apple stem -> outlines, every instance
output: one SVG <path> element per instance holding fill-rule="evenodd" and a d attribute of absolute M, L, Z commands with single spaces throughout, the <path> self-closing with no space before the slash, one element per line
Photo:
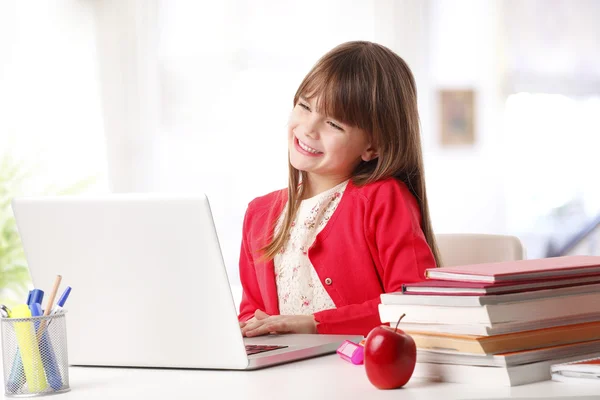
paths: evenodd
<path fill-rule="evenodd" d="M 401 320 L 405 315 L 405 313 L 403 313 L 400 317 L 395 327 L 395 331 L 396 331 Z"/>

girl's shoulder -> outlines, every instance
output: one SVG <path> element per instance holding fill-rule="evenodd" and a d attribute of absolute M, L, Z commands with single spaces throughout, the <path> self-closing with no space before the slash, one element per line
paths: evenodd
<path fill-rule="evenodd" d="M 396 178 L 389 178 L 358 187 L 353 190 L 355 194 L 354 199 L 355 202 L 362 202 L 364 211 L 370 215 L 388 215 L 392 214 L 409 216 L 413 222 L 413 226 L 420 227 L 421 212 L 419 202 L 406 183 Z"/>
<path fill-rule="evenodd" d="M 248 212 L 252 213 L 268 211 L 275 209 L 283 208 L 287 201 L 287 189 L 280 189 L 255 198 L 248 204 Z"/>
<path fill-rule="evenodd" d="M 352 183 L 352 192 L 367 201 L 390 199 L 395 199 L 400 198 L 412 201 L 414 200 L 414 196 L 404 182 L 396 178 L 391 177 L 360 186 L 356 186 Z"/>

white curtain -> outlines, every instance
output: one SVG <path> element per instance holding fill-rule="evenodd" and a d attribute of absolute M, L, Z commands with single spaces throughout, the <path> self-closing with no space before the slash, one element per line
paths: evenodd
<path fill-rule="evenodd" d="M 95 32 L 101 88 L 104 129 L 107 145 L 107 156 L 111 191 L 116 192 L 150 191 L 154 189 L 153 180 L 158 166 L 156 161 L 159 108 L 159 89 L 157 55 L 157 15 L 158 3 L 154 0 L 143 1 L 139 0 L 105 0 L 93 3 L 95 18 Z"/>
<path fill-rule="evenodd" d="M 58 190 L 69 187 L 75 183 L 89 178 L 93 182 L 86 190 L 105 190 L 107 186 L 105 147 L 97 74 L 97 58 L 93 30 L 94 14 L 89 2 L 73 0 L 43 2 L 29 1 L 0 1 L 0 158 L 9 155 L 35 171 L 28 183 L 29 190 L 36 193 L 49 189 Z"/>

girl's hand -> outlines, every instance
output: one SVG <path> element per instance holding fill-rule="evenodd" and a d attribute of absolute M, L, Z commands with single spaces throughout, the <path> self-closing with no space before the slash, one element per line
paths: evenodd
<path fill-rule="evenodd" d="M 269 317 L 269 315 L 265 313 L 260 310 L 256 310 L 255 312 L 255 316 L 244 322 L 240 322 L 239 325 L 242 330 L 242 334 L 244 332 L 243 328 L 248 325 L 254 323 L 259 320 Z"/>
<path fill-rule="evenodd" d="M 260 310 L 257 310 L 254 317 L 247 321 L 244 325 L 240 324 L 243 336 L 250 337 L 265 335 L 271 333 L 294 333 L 313 334 L 317 333 L 316 325 L 317 324 L 312 315 L 282 315 L 270 316 Z"/>

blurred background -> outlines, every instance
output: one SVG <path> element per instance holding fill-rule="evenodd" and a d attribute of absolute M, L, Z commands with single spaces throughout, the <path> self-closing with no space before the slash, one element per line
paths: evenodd
<path fill-rule="evenodd" d="M 21 295 L 30 282 L 10 206 L 10 198 L 20 194 L 136 192 L 206 192 L 210 198 L 232 286 L 240 284 L 237 271 L 243 214 L 251 198 L 287 186 L 286 124 L 296 87 L 319 57 L 336 45 L 349 40 L 371 40 L 390 47 L 408 62 L 417 80 L 428 193 L 434 229 L 437 233 L 493 233 L 517 235 L 526 246 L 528 258 L 573 254 L 600 254 L 600 160 L 597 155 L 600 139 L 600 0 L 395 0 L 230 0 L 210 1 L 156 0 L 63 0 L 58 1 L 0 0 L 0 296 Z"/>

